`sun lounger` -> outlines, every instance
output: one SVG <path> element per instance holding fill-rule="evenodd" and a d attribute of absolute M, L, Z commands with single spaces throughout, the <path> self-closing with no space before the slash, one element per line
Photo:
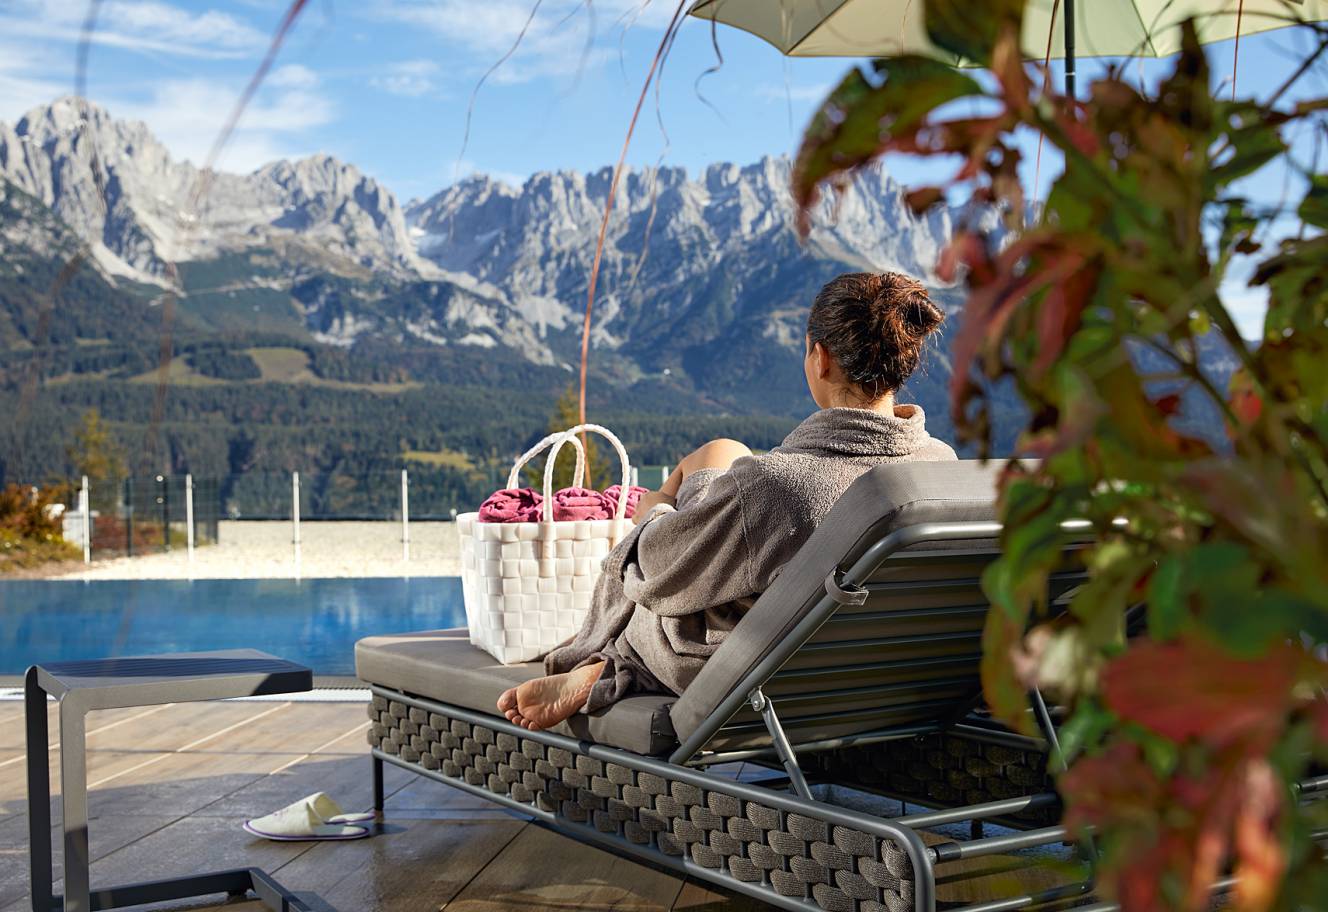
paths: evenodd
<path fill-rule="evenodd" d="M 961 462 L 880 466 L 857 481 L 681 696 L 639 695 L 545 732 L 528 732 L 496 715 L 495 702 L 504 689 L 543 673 L 539 663 L 503 667 L 469 644 L 465 629 L 366 638 L 356 646 L 357 673 L 372 686 L 371 731 L 377 808 L 382 808 L 382 764 L 391 763 L 485 797 L 583 840 L 674 869 L 786 909 L 868 912 L 936 909 L 938 877 L 979 859 L 1065 842 L 1065 831 L 1053 825 L 986 838 L 939 839 L 923 829 L 989 820 L 1037 822 L 1036 813 L 1055 813 L 1055 795 L 1045 791 L 1044 743 L 1015 736 L 978 715 L 980 638 L 987 607 L 977 580 L 994 552 L 996 466 Z M 825 782 L 855 782 L 935 809 L 891 818 L 837 805 Z M 971 912 L 1024 908 L 1088 892 L 1086 883 L 1069 883 L 1021 896 L 990 896 Z M 741 781 L 714 768 L 740 759 L 771 765 L 788 776 L 773 785 Z M 1054 578 L 1053 600 L 1082 581 L 1070 553 L 1065 571 Z"/>

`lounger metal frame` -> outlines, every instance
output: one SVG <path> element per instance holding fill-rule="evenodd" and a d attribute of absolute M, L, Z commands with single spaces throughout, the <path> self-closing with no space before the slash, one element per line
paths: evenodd
<path fill-rule="evenodd" d="M 765 700 L 762 688 L 804 647 L 814 634 L 844 606 L 865 603 L 871 578 L 886 562 L 907 549 L 923 545 L 956 542 L 986 542 L 994 540 L 1003 528 L 999 522 L 921 523 L 898 529 L 871 545 L 840 577 L 835 570 L 825 579 L 823 596 L 774 649 L 756 664 L 720 704 L 668 758 L 674 764 L 726 762 L 755 755 L 753 751 L 703 753 L 706 746 L 747 703 L 761 713 L 782 764 L 796 766 L 796 749 L 815 750 L 910 737 L 940 731 L 962 722 L 962 713 L 945 722 L 889 727 L 875 731 L 794 745 L 784 736 L 773 701 Z M 1068 521 L 1061 526 L 1068 534 L 1081 535 L 1093 527 L 1086 521 Z M 1044 708 L 1036 717 L 1040 727 L 1051 723 L 1040 694 L 1033 703 Z M 1044 727 L 1043 734 L 1054 740 L 1054 730 Z"/>
<path fill-rule="evenodd" d="M 373 693 L 388 700 L 582 756 L 707 789 L 715 789 L 792 814 L 802 814 L 895 842 L 906 851 L 914 872 L 914 906 L 917 912 L 932 912 L 936 907 L 936 867 L 957 861 L 1033 847 L 1063 845 L 1069 837 L 1063 826 L 1048 827 L 1015 834 L 925 845 L 916 829 L 968 821 L 977 824 L 1057 802 L 1054 793 L 1029 795 L 960 808 L 932 810 L 887 820 L 815 799 L 798 763 L 797 753 L 909 737 L 964 726 L 963 714 L 945 723 L 914 724 L 800 744 L 789 739 L 782 726 L 773 701 L 761 689 L 842 606 L 863 604 L 872 575 L 887 561 L 905 551 L 932 543 L 993 542 L 1003 527 L 997 522 L 922 523 L 898 529 L 873 544 L 841 575 L 834 571 L 825 581 L 823 596 L 780 643 L 751 669 L 723 701 L 666 760 L 544 732 L 531 732 L 498 717 L 372 685 Z M 414 763 L 376 747 L 372 750 L 375 808 L 383 809 L 383 764 L 389 763 L 475 794 L 583 840 L 677 870 L 785 909 L 809 912 L 823 908 L 811 899 L 777 895 L 768 884 L 741 881 L 723 870 L 702 866 L 686 855 L 668 855 L 649 845 L 640 845 L 471 782 Z M 704 766 L 774 753 L 787 771 L 793 795 L 705 772 Z M 762 714 L 773 746 L 749 750 L 705 752 L 706 746 L 745 705 Z M 1008 912 L 1046 903 L 1063 903 L 1092 893 L 1089 881 L 1034 894 L 1004 898 L 966 907 L 965 912 Z M 1055 732 L 1039 696 L 1037 719 L 1054 745 Z M 1028 740 L 1012 734 L 975 729 L 966 733 L 977 737 L 1014 738 L 1027 746 Z M 1092 528 L 1088 522 L 1068 522 L 1064 531 L 1081 534 Z"/>

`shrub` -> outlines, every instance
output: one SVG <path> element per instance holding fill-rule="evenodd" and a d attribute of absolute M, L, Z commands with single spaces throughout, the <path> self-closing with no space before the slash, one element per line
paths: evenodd
<path fill-rule="evenodd" d="M 847 173 L 889 151 L 957 158 L 960 168 L 949 186 L 918 188 L 909 197 L 919 211 L 965 187 L 981 209 L 997 205 L 1007 216 L 1007 244 L 962 225 L 941 263 L 969 292 L 955 346 L 952 397 L 955 422 L 981 444 L 992 435 L 985 393 L 995 381 L 1012 380 L 1029 409 L 1020 449 L 1041 461 L 1008 470 L 1002 487 L 1003 553 L 983 579 L 990 602 L 982 676 L 988 704 L 1010 725 L 1028 729 L 1027 688 L 1052 691 L 1071 710 L 1062 732 L 1067 827 L 1099 842 L 1101 887 L 1128 911 L 1210 908 L 1212 884 L 1226 873 L 1235 875 L 1231 909 L 1321 908 L 1328 893 L 1328 865 L 1315 837 L 1328 821 L 1325 802 L 1303 803 L 1295 782 L 1328 761 L 1328 270 L 1328 178 L 1296 161 L 1287 138 L 1296 130 L 1323 131 L 1328 99 L 1288 100 L 1287 90 L 1328 50 L 1328 28 L 1303 24 L 1308 50 L 1269 100 L 1217 98 L 1192 22 L 1184 26 L 1182 52 L 1152 98 L 1115 70 L 1091 86 L 1088 103 L 1040 90 L 1020 57 L 1023 1 L 927 0 L 925 22 L 936 44 L 992 69 L 992 87 L 931 59 L 903 56 L 850 72 L 808 127 L 793 179 L 805 223 L 823 184 L 842 184 Z M 1232 262 L 1255 257 L 1254 282 L 1270 292 L 1264 333 L 1254 346 L 1242 339 L 1218 292 Z M 1045 594 L 1073 517 L 1092 521 L 1088 580 L 1053 626 Z M 1017 133 L 1030 130 L 1063 154 L 1067 165 L 1034 219 L 1026 217 Z M 1268 226 L 1281 214 L 1245 197 L 1240 180 L 1272 162 L 1287 168 L 1289 208 L 1301 218 L 1300 233 L 1275 243 Z M 1215 443 L 1192 434 L 1176 416 L 1197 399 L 1223 415 L 1227 439 Z M 1215 383 L 1198 352 L 1215 334 L 1241 365 L 1225 389 Z M 1147 630 L 1127 640 L 1126 610 L 1145 604 Z"/>

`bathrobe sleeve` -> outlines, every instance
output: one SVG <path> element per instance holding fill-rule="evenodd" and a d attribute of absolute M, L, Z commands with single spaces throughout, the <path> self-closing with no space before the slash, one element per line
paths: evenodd
<path fill-rule="evenodd" d="M 778 546 L 778 540 L 791 541 L 791 530 L 778 529 L 780 510 L 750 503 L 744 495 L 760 468 L 755 459 L 739 459 L 729 471 L 701 470 L 685 479 L 676 499 L 676 509 L 661 508 L 644 523 L 636 540 L 634 553 L 627 555 L 623 570 L 624 594 L 632 601 L 661 617 L 677 617 L 697 613 L 760 593 L 773 578 L 770 567 L 776 571 L 787 558 Z M 767 540 L 753 541 L 752 528 L 761 529 L 764 538 L 774 537 L 775 547 Z M 758 509 L 755 526 L 751 513 Z"/>

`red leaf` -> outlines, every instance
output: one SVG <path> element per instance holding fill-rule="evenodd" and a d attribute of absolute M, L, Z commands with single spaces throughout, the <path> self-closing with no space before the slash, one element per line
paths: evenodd
<path fill-rule="evenodd" d="M 1219 746 L 1250 737 L 1262 741 L 1278 733 L 1295 698 L 1292 692 L 1305 656 L 1301 650 L 1284 644 L 1255 660 L 1237 659 L 1213 645 L 1195 638 L 1165 643 L 1142 642 L 1107 664 L 1101 677 L 1104 702 L 1122 718 L 1139 723 L 1171 740 L 1202 739 Z"/>
<path fill-rule="evenodd" d="M 1157 408 L 1160 413 L 1168 417 L 1176 415 L 1179 411 L 1182 403 L 1182 399 L 1180 395 L 1175 393 L 1161 395 L 1153 401 L 1153 405 Z"/>
<path fill-rule="evenodd" d="M 1321 745 L 1328 746 L 1328 701 L 1321 696 L 1315 700 L 1311 710 L 1311 717 L 1314 734 Z"/>
<path fill-rule="evenodd" d="M 1079 329 L 1081 314 L 1091 298 L 1098 276 L 1098 270 L 1086 268 L 1087 259 L 1084 253 L 1065 249 L 1060 260 L 1042 265 L 1042 274 L 1048 286 L 1047 293 L 1040 303 L 1038 326 L 1038 355 L 1031 368 L 1034 377 L 1043 374 L 1056 360 L 1071 336 Z"/>
<path fill-rule="evenodd" d="M 1231 404 L 1234 413 L 1244 424 L 1251 424 L 1255 422 L 1262 412 L 1262 399 L 1252 391 L 1240 391 L 1232 395 Z"/>
<path fill-rule="evenodd" d="M 910 191 L 905 195 L 905 202 L 914 214 L 920 214 L 934 205 L 944 197 L 941 188 L 930 186 Z"/>
<path fill-rule="evenodd" d="M 1064 822 L 1071 833 L 1082 833 L 1084 828 L 1123 818 L 1143 824 L 1151 823 L 1155 815 L 1154 809 L 1164 797 L 1163 785 L 1146 762 L 1138 745 L 1124 741 L 1115 741 L 1100 755 L 1081 758 L 1060 778 L 1060 788 L 1068 801 Z"/>

